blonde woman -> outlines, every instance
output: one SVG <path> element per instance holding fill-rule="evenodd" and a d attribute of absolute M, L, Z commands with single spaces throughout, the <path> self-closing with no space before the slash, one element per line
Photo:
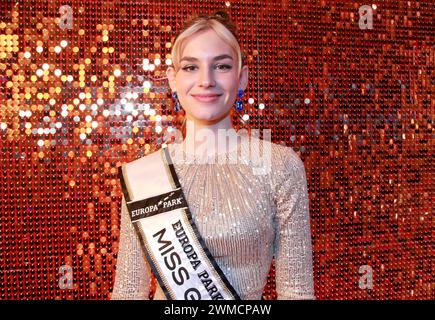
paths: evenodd
<path fill-rule="evenodd" d="M 154 299 L 212 299 L 217 300 L 236 299 L 261 300 L 273 257 L 276 265 L 276 287 L 278 299 L 315 299 L 314 295 L 309 207 L 306 177 L 304 165 L 293 149 L 235 131 L 232 125 L 232 112 L 240 113 L 243 108 L 242 98 L 248 82 L 248 68 L 244 63 L 235 28 L 225 13 L 219 12 L 211 16 L 200 16 L 190 20 L 176 38 L 172 48 L 173 66 L 166 70 L 176 109 L 183 108 L 186 116 L 182 140 L 123 166 L 120 176 L 124 194 L 122 201 L 120 236 L 115 282 L 111 299 L 149 299 L 152 270 L 158 281 Z M 260 171 L 256 157 L 267 160 Z M 252 152 L 254 144 L 257 151 Z"/>

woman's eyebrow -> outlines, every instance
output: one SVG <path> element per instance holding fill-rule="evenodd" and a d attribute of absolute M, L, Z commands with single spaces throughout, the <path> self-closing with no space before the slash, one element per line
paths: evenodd
<path fill-rule="evenodd" d="M 213 59 L 213 61 L 216 61 L 220 60 L 227 59 L 227 58 L 233 60 L 232 56 L 227 54 L 223 54 L 221 55 L 215 56 Z M 185 61 L 194 62 L 198 61 L 198 59 L 194 57 L 186 56 L 182 58 L 181 57 L 180 62 Z"/>

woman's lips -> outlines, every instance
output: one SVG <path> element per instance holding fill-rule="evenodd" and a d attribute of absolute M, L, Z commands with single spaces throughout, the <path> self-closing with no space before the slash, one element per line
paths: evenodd
<path fill-rule="evenodd" d="M 212 102 L 218 99 L 221 96 L 218 94 L 192 94 L 193 97 L 197 100 L 201 102 Z"/>

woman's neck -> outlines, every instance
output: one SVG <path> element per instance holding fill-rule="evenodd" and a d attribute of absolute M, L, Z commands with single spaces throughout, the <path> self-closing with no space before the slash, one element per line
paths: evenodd
<path fill-rule="evenodd" d="M 193 154 L 201 156 L 206 154 L 210 155 L 218 153 L 218 154 L 227 152 L 229 150 L 235 149 L 241 141 L 232 125 L 230 115 L 217 122 L 209 123 L 194 120 L 187 118 L 186 123 L 186 133 L 183 145 L 187 153 Z"/>

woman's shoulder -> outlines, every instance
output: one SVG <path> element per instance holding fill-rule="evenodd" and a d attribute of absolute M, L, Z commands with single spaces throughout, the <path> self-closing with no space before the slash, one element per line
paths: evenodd
<path fill-rule="evenodd" d="M 273 142 L 269 140 L 261 139 L 252 135 L 250 138 L 250 150 L 258 150 L 259 157 L 265 158 L 270 157 L 270 163 L 274 171 L 287 171 L 292 168 L 297 169 L 304 167 L 303 161 L 297 152 L 290 146 L 280 143 Z M 256 152 L 252 152 L 255 154 Z"/>
<path fill-rule="evenodd" d="M 297 152 L 290 146 L 255 137 L 251 137 L 250 149 L 258 150 L 259 156 L 256 158 L 262 158 L 260 165 L 254 165 L 254 167 L 264 167 L 266 175 L 262 174 L 261 176 L 269 181 L 268 184 L 274 191 L 283 184 L 293 183 L 294 181 L 298 181 L 305 178 L 305 169 L 304 164 Z"/>
<path fill-rule="evenodd" d="M 125 163 L 124 165 L 127 171 L 131 173 L 138 173 L 144 170 L 147 164 L 154 162 L 159 160 L 161 156 L 161 149 L 158 149 L 143 156 L 133 160 Z"/>
<path fill-rule="evenodd" d="M 298 154 L 292 147 L 284 145 L 273 143 L 274 155 L 274 161 L 273 169 L 274 167 L 273 179 L 275 183 L 275 187 L 285 184 L 292 184 L 295 182 L 305 178 L 305 169 L 304 164 L 302 160 Z"/>
<path fill-rule="evenodd" d="M 129 181 L 132 187 L 140 187 L 136 184 L 142 184 L 147 181 L 158 179 L 154 173 L 161 173 L 161 163 L 158 161 L 161 161 L 161 148 L 146 155 L 131 161 L 123 164 L 123 174 L 125 178 Z"/>
<path fill-rule="evenodd" d="M 161 150 L 159 149 L 144 156 L 129 162 L 123 165 L 123 174 L 128 190 L 131 192 L 130 197 L 133 199 L 137 198 L 142 199 L 149 195 L 151 193 L 162 194 L 167 186 L 163 178 L 165 175 L 165 170 L 161 162 Z"/>
<path fill-rule="evenodd" d="M 299 168 L 304 166 L 303 162 L 299 155 L 293 148 L 293 147 L 281 144 L 276 143 L 272 143 L 274 152 L 273 152 L 276 163 L 280 166 L 286 168 L 290 167 Z"/>

